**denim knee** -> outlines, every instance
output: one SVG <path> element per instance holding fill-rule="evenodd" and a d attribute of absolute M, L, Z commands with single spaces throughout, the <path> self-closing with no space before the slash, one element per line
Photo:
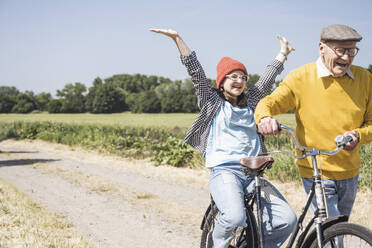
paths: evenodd
<path fill-rule="evenodd" d="M 272 236 L 281 236 L 286 238 L 291 234 L 295 227 L 297 222 L 297 217 L 293 210 L 289 207 L 286 212 L 279 216 L 279 215 L 275 217 L 276 218 L 272 220 L 267 227 L 268 234 Z"/>
<path fill-rule="evenodd" d="M 284 231 L 285 232 L 289 235 L 288 236 L 291 234 L 295 227 L 297 223 L 297 217 L 294 211 L 291 208 L 291 211 L 287 213 L 287 219 L 286 217 L 287 225 Z"/>
<path fill-rule="evenodd" d="M 222 226 L 227 229 L 234 228 L 240 226 L 245 226 L 246 224 L 246 216 L 244 211 L 230 211 L 221 215 L 219 221 Z"/>

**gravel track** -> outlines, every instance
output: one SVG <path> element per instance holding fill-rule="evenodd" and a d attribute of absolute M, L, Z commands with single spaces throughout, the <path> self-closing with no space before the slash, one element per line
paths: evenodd
<path fill-rule="evenodd" d="M 51 211 L 62 215 L 75 226 L 79 233 L 99 247 L 197 247 L 201 232 L 199 227 L 203 212 L 209 203 L 209 193 L 202 185 L 178 184 L 171 180 L 165 181 L 156 176 L 137 174 L 132 166 L 140 166 L 137 160 L 136 164 L 129 160 L 106 161 L 105 156 L 96 155 L 93 162 L 88 153 L 86 154 L 87 160 L 81 159 L 81 151 L 65 151 L 66 156 L 54 147 L 55 153 L 51 147 L 43 149 L 43 146 L 53 146 L 43 142 L 3 141 L 0 145 L 0 177 L 6 180 Z M 93 183 L 98 180 L 122 190 L 121 194 L 104 192 L 108 189 L 98 190 L 92 190 L 77 181 L 66 180 L 66 176 L 61 176 L 58 171 L 68 172 L 71 176 L 75 174 L 82 175 Z M 176 168 L 161 167 L 157 170 L 162 170 L 169 177 Z M 143 161 L 144 165 L 142 169 L 144 172 L 150 166 L 148 162 Z M 185 178 L 192 175 L 184 174 Z"/>

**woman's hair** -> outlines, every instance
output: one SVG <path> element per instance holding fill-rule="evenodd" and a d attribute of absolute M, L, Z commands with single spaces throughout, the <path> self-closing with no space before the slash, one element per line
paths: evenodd
<path fill-rule="evenodd" d="M 248 101 L 246 96 L 244 92 L 242 94 L 238 96 L 237 101 L 237 106 L 242 107 L 247 107 L 248 105 Z M 225 94 L 224 96 L 223 91 L 224 91 L 222 87 L 219 88 L 221 89 L 214 88 L 212 89 L 216 91 L 221 98 L 227 101 L 229 101 L 225 98 Z"/>

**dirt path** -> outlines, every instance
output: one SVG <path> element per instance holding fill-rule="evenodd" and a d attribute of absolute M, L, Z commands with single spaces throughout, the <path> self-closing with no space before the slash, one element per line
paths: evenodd
<path fill-rule="evenodd" d="M 151 162 L 132 160 L 109 156 L 56 144 L 52 144 L 39 141 L 32 142 L 7 140 L 0 143 L 0 177 L 6 180 L 50 210 L 66 217 L 86 239 L 91 241 L 101 247 L 198 247 L 201 232 L 199 228 L 203 213 L 209 203 L 208 180 L 208 171 L 173 168 L 165 166 L 155 167 Z M 299 186 L 292 183 L 277 185 L 295 209 L 299 209 L 305 197 Z M 366 209 L 368 214 L 372 209 Z"/>

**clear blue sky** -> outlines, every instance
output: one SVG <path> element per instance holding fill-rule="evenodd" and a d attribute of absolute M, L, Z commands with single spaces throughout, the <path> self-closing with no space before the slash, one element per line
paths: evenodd
<path fill-rule="evenodd" d="M 148 28 L 172 28 L 179 32 L 191 49 L 196 51 L 208 77 L 215 78 L 216 74 L 215 67 L 221 56 L 228 56 L 240 60 L 246 65 L 248 72 L 261 74 L 264 68 L 279 50 L 279 43 L 276 39 L 277 34 L 284 36 L 292 43 L 296 50 L 289 58 L 284 71 L 278 78 L 283 78 L 291 70 L 303 64 L 314 61 L 318 56 L 317 46 L 322 27 L 335 23 L 346 24 L 353 27 L 363 36 L 363 40 L 358 44 L 360 51 L 353 63 L 365 67 L 372 63 L 372 0 L 341 1 L 325 0 L 300 1 L 272 0 L 259 1 L 243 0 L 217 1 L 177 0 L 137 1 L 100 0 L 0 0 L 0 85 L 15 86 L 21 91 L 32 90 L 37 93 L 44 91 L 54 95 L 57 89 L 62 89 L 66 83 L 80 82 L 90 87 L 95 77 L 107 78 L 115 74 L 127 73 L 132 74 L 137 73 L 162 76 L 182 80 L 188 77 L 184 67 L 180 63 L 177 49 L 171 40 L 158 34 L 149 32 Z"/>

